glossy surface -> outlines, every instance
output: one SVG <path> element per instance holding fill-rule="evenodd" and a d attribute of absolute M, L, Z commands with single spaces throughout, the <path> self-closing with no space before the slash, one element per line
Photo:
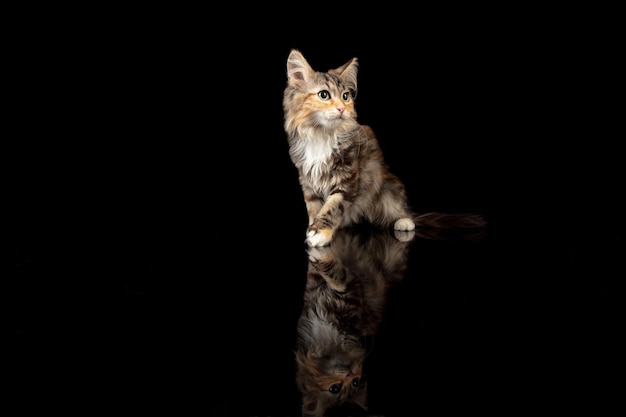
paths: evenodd
<path fill-rule="evenodd" d="M 16 244 L 11 285 L 11 337 L 19 342 L 21 387 L 59 408 L 80 408 L 82 399 L 112 412 L 122 407 L 137 410 L 193 408 L 212 415 L 298 415 L 299 396 L 294 383 L 296 325 L 301 309 L 308 259 L 304 242 L 303 214 L 298 201 L 279 200 L 294 213 L 269 220 L 225 217 L 213 224 L 198 211 L 173 210 L 174 217 L 150 216 L 104 228 L 88 223 L 69 229 L 62 223 L 26 230 Z M 624 239 L 617 231 L 579 230 L 569 225 L 550 227 L 541 221 L 519 225 L 513 220 L 490 223 L 483 239 L 473 240 L 454 238 L 440 240 L 416 236 L 408 244 L 405 276 L 389 291 L 380 332 L 369 338 L 365 371 L 368 378 L 370 415 L 402 415 L 405 410 L 468 410 L 533 409 L 545 400 L 553 405 L 570 400 L 587 405 L 597 399 L 588 393 L 612 373 L 620 301 L 615 296 L 617 278 L 623 275 Z M 140 206 L 146 213 L 151 205 Z"/>

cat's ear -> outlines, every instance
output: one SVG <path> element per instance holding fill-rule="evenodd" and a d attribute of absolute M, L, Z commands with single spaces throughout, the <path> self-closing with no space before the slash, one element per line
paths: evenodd
<path fill-rule="evenodd" d="M 334 74 L 340 77 L 348 88 L 351 90 L 353 98 L 357 96 L 357 85 L 358 63 L 358 59 L 355 57 L 343 65 L 337 68 L 328 71 L 329 73 Z"/>
<path fill-rule="evenodd" d="M 324 417 L 326 411 L 326 407 L 325 407 L 318 398 L 312 396 L 306 395 L 303 398 L 302 407 L 301 409 L 303 417 Z"/>
<path fill-rule="evenodd" d="M 368 410 L 367 387 L 366 383 L 363 384 L 363 385 L 359 387 L 355 393 L 353 393 L 351 400 L 353 403 L 360 407 L 364 410 Z"/>
<path fill-rule="evenodd" d="M 296 49 L 292 49 L 288 57 L 287 62 L 287 74 L 288 80 L 290 84 L 296 83 L 305 82 L 311 77 L 314 71 L 308 63 L 302 54 Z"/>

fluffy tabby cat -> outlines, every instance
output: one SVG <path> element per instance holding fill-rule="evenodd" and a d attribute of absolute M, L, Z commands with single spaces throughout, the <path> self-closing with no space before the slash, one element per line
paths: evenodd
<path fill-rule="evenodd" d="M 354 100 L 357 92 L 358 61 L 355 57 L 340 67 L 323 72 L 314 71 L 299 50 L 292 49 L 287 60 L 287 85 L 283 94 L 284 127 L 288 137 L 290 157 L 297 168 L 309 219 L 306 241 L 311 246 L 323 246 L 329 244 L 338 228 L 364 222 L 401 231 L 409 231 L 419 227 L 482 227 L 485 221 L 480 215 L 462 214 L 427 213 L 416 215 L 409 208 L 404 184 L 387 167 L 380 147 L 372 129 L 358 123 Z"/>
<path fill-rule="evenodd" d="M 295 355 L 297 368 L 296 383 L 302 395 L 302 415 L 306 417 L 322 417 L 329 410 L 345 405 L 355 405 L 364 410 L 368 409 L 367 392 L 367 383 L 363 367 L 367 352 L 365 341 L 377 333 L 383 316 L 388 290 L 399 283 L 404 277 L 407 265 L 408 243 L 415 232 L 397 232 L 408 236 L 400 240 L 391 234 L 391 230 L 369 229 L 363 227 L 359 230 L 352 228 L 340 228 L 329 245 L 322 247 L 309 246 L 307 250 L 309 261 L 304 297 L 303 309 L 298 321 L 298 334 Z"/>

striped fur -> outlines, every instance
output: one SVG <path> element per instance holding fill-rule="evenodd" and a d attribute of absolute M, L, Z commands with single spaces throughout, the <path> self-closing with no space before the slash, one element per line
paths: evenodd
<path fill-rule="evenodd" d="M 298 171 L 309 219 L 307 243 L 312 246 L 327 246 L 338 228 L 361 222 L 368 222 L 381 227 L 395 226 L 398 230 L 411 230 L 415 228 L 407 202 L 404 184 L 388 170 L 376 137 L 372 128 L 358 124 L 354 100 L 357 90 L 358 61 L 355 57 L 342 66 L 325 72 L 314 71 L 299 51 L 292 50 L 287 61 L 287 76 L 288 80 L 283 99 L 284 125 L 288 138 L 290 156 Z"/>
<path fill-rule="evenodd" d="M 287 83 L 283 96 L 284 126 L 288 139 L 290 157 L 297 168 L 308 215 L 307 244 L 311 246 L 324 246 L 330 243 L 335 232 L 340 228 L 360 223 L 368 223 L 377 227 L 388 228 L 403 232 L 416 230 L 416 226 L 439 228 L 481 228 L 486 224 L 482 216 L 470 213 L 449 214 L 432 212 L 417 215 L 410 209 L 404 184 L 387 166 L 377 139 L 371 127 L 358 124 L 355 100 L 357 89 L 358 59 L 353 58 L 340 67 L 323 72 L 314 71 L 300 51 L 293 49 L 287 58 Z"/>

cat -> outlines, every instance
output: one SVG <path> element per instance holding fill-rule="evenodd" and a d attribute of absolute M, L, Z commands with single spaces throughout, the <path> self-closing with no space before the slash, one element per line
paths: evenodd
<path fill-rule="evenodd" d="M 330 243 L 334 234 L 339 228 L 363 222 L 400 231 L 411 231 L 418 227 L 445 227 L 478 228 L 485 226 L 485 220 L 481 215 L 470 213 L 425 213 L 417 215 L 410 210 L 404 184 L 387 166 L 377 139 L 371 127 L 358 123 L 355 102 L 357 87 L 358 59 L 354 57 L 340 67 L 323 72 L 314 70 L 299 50 L 292 48 L 287 59 L 287 84 L 283 93 L 284 128 L 287 133 L 290 157 L 297 169 L 308 216 L 308 227 L 306 233 L 306 243 L 311 246 L 324 246 Z"/>
<path fill-rule="evenodd" d="M 302 415 L 306 417 L 321 417 L 330 409 L 350 405 L 368 411 L 367 380 L 363 367 L 368 352 L 366 341 L 377 333 L 384 314 L 387 292 L 403 280 L 407 267 L 408 249 L 413 233 L 407 230 L 406 237 L 400 240 L 387 229 L 378 229 L 355 226 L 339 229 L 330 244 L 322 247 L 308 246 L 306 250 L 309 260 L 302 312 L 298 320 L 295 356 L 296 360 L 296 384 L 302 395 Z"/>

